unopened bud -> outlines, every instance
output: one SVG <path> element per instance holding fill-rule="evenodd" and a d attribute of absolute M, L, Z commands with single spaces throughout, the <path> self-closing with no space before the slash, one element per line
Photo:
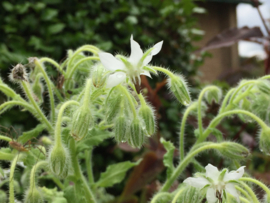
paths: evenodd
<path fill-rule="evenodd" d="M 269 95 L 270 93 L 270 82 L 267 80 L 259 79 L 261 80 L 257 80 L 256 83 L 256 84 L 258 88 L 261 92 L 266 94 Z"/>
<path fill-rule="evenodd" d="M 34 84 L 33 82 L 32 88 L 33 92 L 37 98 L 38 98 L 40 103 L 42 103 L 43 99 L 43 85 L 40 81 L 40 77 L 43 75 L 40 74 L 39 73 L 35 79 Z"/>
<path fill-rule="evenodd" d="M 251 103 L 247 98 L 243 98 L 240 103 L 240 108 L 247 111 L 251 111 L 252 110 L 251 107 Z M 240 119 L 244 122 L 253 122 L 253 119 L 252 118 L 248 116 L 243 114 L 240 114 L 238 115 Z"/>
<path fill-rule="evenodd" d="M 221 154 L 225 157 L 232 159 L 236 159 L 240 160 L 247 157 L 250 153 L 248 149 L 242 145 L 234 142 L 224 142 L 219 144 L 222 146 L 219 148 L 218 149 Z"/>
<path fill-rule="evenodd" d="M 96 88 L 100 88 L 103 87 L 106 81 L 107 76 L 106 76 L 105 72 L 106 72 L 103 66 L 102 65 L 98 65 L 94 67 L 91 72 L 91 76 L 93 84 Z"/>
<path fill-rule="evenodd" d="M 68 203 L 66 199 L 63 197 L 57 197 L 53 199 L 52 203 Z"/>
<path fill-rule="evenodd" d="M 169 81 L 168 79 L 168 84 L 170 89 L 179 102 L 183 104 L 184 105 L 188 105 L 191 101 L 190 95 L 188 89 L 186 82 L 183 76 L 179 75 L 175 75 L 172 77 L 170 77 Z"/>
<path fill-rule="evenodd" d="M 12 70 L 10 76 L 11 81 L 17 82 L 18 81 L 27 81 L 27 75 L 25 67 L 21 64 L 17 64 Z"/>
<path fill-rule="evenodd" d="M 90 108 L 86 108 L 83 106 L 82 106 L 75 111 L 73 115 L 72 122 L 71 134 L 74 139 L 76 140 L 80 140 L 84 138 L 87 134 L 89 130 L 91 130 L 94 126 L 94 122 L 93 113 L 92 113 Z"/>
<path fill-rule="evenodd" d="M 25 201 L 23 202 L 28 203 L 43 203 L 44 201 L 43 197 L 40 191 L 35 187 L 34 188 L 30 189 L 32 188 L 28 189 L 28 191 L 26 192 Z"/>
<path fill-rule="evenodd" d="M 178 197 L 178 202 L 185 203 L 194 203 L 201 202 L 200 200 L 201 198 L 200 189 L 192 186 L 187 186 L 181 194 L 179 198 Z"/>
<path fill-rule="evenodd" d="M 268 129 L 261 129 L 259 136 L 259 144 L 260 150 L 264 153 L 268 155 L 270 155 L 270 128 L 266 128 Z"/>
<path fill-rule="evenodd" d="M 140 148 L 143 145 L 144 141 L 144 136 L 145 132 L 143 128 L 142 123 L 138 118 L 133 118 L 135 119 L 131 122 L 130 129 L 130 134 L 128 140 L 129 145 L 136 148 Z"/>
<path fill-rule="evenodd" d="M 70 156 L 68 150 L 62 146 L 62 144 L 60 145 L 55 145 L 51 150 L 49 154 L 49 163 L 50 169 L 52 172 L 52 173 L 61 178 L 65 178 L 68 175 L 70 162 Z"/>
<path fill-rule="evenodd" d="M 143 120 L 145 125 L 146 130 L 148 134 L 149 135 L 153 135 L 155 132 L 155 121 L 154 112 L 152 108 L 150 106 L 146 105 L 142 105 L 139 110 L 139 114 Z"/>
<path fill-rule="evenodd" d="M 46 136 L 42 136 L 40 139 L 43 144 L 47 145 L 51 145 L 52 144 L 52 140 L 50 138 Z"/>
<path fill-rule="evenodd" d="M 113 92 L 110 97 L 106 103 L 107 106 L 106 107 L 107 111 L 106 109 L 106 118 L 107 122 L 112 122 L 116 117 L 120 110 L 121 106 L 122 99 L 122 95 L 120 94 L 113 95 L 112 96 Z"/>
<path fill-rule="evenodd" d="M 129 123 L 127 119 L 123 116 L 118 116 L 120 117 L 116 118 L 114 124 L 115 122 L 115 139 L 118 143 L 123 142 L 125 142 L 127 139 L 127 132 L 129 125 Z"/>
<path fill-rule="evenodd" d="M 214 86 L 210 86 L 212 87 L 210 88 L 206 91 L 204 95 L 207 102 L 210 104 L 213 102 L 218 103 L 221 101 L 222 95 L 222 90 L 218 87 Z"/>

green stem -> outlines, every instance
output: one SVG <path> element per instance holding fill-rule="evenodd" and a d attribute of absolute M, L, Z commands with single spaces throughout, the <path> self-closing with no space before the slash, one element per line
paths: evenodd
<path fill-rule="evenodd" d="M 10 181 L 7 179 L 6 179 L 1 182 L 0 183 L 0 188 L 4 185 Z"/>
<path fill-rule="evenodd" d="M 208 136 L 211 132 L 211 129 L 216 127 L 224 117 L 234 114 L 243 114 L 248 116 L 255 120 L 262 128 L 263 129 L 267 129 L 268 127 L 264 122 L 263 120 L 262 120 L 258 117 L 252 113 L 249 112 L 244 110 L 232 110 L 223 113 L 214 118 L 211 122 L 207 128 L 204 132 L 202 136 L 200 136 L 196 143 L 200 143 L 204 141 Z"/>
<path fill-rule="evenodd" d="M 94 180 L 92 168 L 92 153 L 93 149 L 89 149 L 91 150 L 85 150 L 85 159 L 87 172 L 89 184 L 92 185 L 94 182 Z"/>
<path fill-rule="evenodd" d="M 0 111 L 6 107 L 10 105 L 13 106 L 18 105 L 23 107 L 33 114 L 35 115 L 36 113 L 34 108 L 26 102 L 24 101 L 20 101 L 12 100 L 14 101 L 9 101 L 4 103 L 1 105 L 0 106 Z"/>
<path fill-rule="evenodd" d="M 126 96 L 128 100 L 132 110 L 134 117 L 135 118 L 137 118 L 137 115 L 135 107 L 132 99 L 127 89 L 124 87 L 120 85 L 118 85 L 119 89 L 123 90 L 122 91 Z"/>
<path fill-rule="evenodd" d="M 9 161 L 10 161 L 14 159 L 14 155 L 9 153 L 1 152 L 0 153 L 0 160 Z"/>
<path fill-rule="evenodd" d="M 60 73 L 65 76 L 66 74 L 60 67 L 60 65 L 54 60 L 47 57 L 43 57 L 39 59 L 39 61 L 41 64 L 46 62 L 50 63 L 55 66 Z"/>
<path fill-rule="evenodd" d="M 164 68 L 154 66 L 150 67 L 156 70 L 164 73 L 170 77 L 174 77 L 174 74 L 170 71 Z"/>
<path fill-rule="evenodd" d="M 246 203 L 250 203 L 250 201 L 245 198 L 244 198 L 240 196 L 241 197 L 239 197 L 242 202 Z"/>
<path fill-rule="evenodd" d="M 74 139 L 70 139 L 69 145 L 71 154 L 71 158 L 74 171 L 74 177 L 76 178 L 75 185 L 75 191 L 79 191 L 83 189 L 84 189 L 84 191 L 85 197 L 88 203 L 96 203 L 95 197 L 93 196 L 92 192 L 83 175 L 82 174 L 78 161 L 76 153 L 76 147 Z M 80 187 L 83 186 L 83 188 Z M 78 197 L 77 197 L 78 199 L 80 198 Z"/>
<path fill-rule="evenodd" d="M 137 95 L 139 96 L 138 97 L 142 106 L 146 106 L 147 105 L 145 100 L 141 93 Z"/>
<path fill-rule="evenodd" d="M 253 201 L 253 203 L 260 203 L 256 196 L 252 190 L 248 185 L 243 182 L 239 182 L 244 188 L 248 193 Z"/>
<path fill-rule="evenodd" d="M 0 136 L 0 140 L 3 140 L 8 142 L 12 141 L 12 139 L 8 137 L 1 135 Z"/>
<path fill-rule="evenodd" d="M 250 200 L 251 198 L 249 194 L 243 189 L 240 187 L 235 185 L 235 188 L 240 192 L 248 199 Z"/>
<path fill-rule="evenodd" d="M 84 108 L 89 108 L 90 100 L 90 93 L 92 82 L 91 78 L 90 80 L 89 78 L 86 82 L 86 84 L 84 92 L 85 94 L 84 93 L 84 98 L 83 102 Z"/>
<path fill-rule="evenodd" d="M 19 156 L 19 153 L 13 160 L 10 167 L 10 171 L 9 184 L 9 203 L 15 203 L 14 190 L 14 175 L 16 164 L 18 160 Z"/>
<path fill-rule="evenodd" d="M 201 92 L 198 99 L 198 119 L 199 133 L 200 137 L 203 133 L 203 129 L 202 118 L 201 105 L 203 98 L 203 97 L 206 92 L 214 87 L 217 88 L 214 86 L 207 86 L 209 87 L 205 87 Z"/>
<path fill-rule="evenodd" d="M 17 96 L 21 97 L 15 93 L 11 88 L 4 84 L 0 84 L 0 90 L 8 97 L 10 97 L 14 99 L 17 97 L 15 96 Z"/>
<path fill-rule="evenodd" d="M 33 97 L 28 86 L 28 83 L 24 81 L 21 82 L 21 83 L 28 98 L 32 104 L 37 113 L 40 117 L 43 122 L 47 127 L 50 132 L 54 131 L 53 130 L 53 128 L 51 124 L 45 116 L 36 102 Z"/>
<path fill-rule="evenodd" d="M 66 189 L 65 188 L 64 186 L 58 178 L 54 177 L 52 177 L 52 179 L 57 186 L 62 190 Z"/>
<path fill-rule="evenodd" d="M 79 66 L 80 64 L 86 61 L 91 60 L 89 61 L 94 60 L 98 60 L 98 61 L 100 60 L 99 57 L 91 56 L 90 57 L 86 57 L 78 61 L 74 66 L 70 68 L 69 72 L 67 74 L 67 79 L 68 79 L 65 87 L 70 88 L 69 86 L 70 84 L 71 78 L 75 71 Z"/>
<path fill-rule="evenodd" d="M 174 181 L 178 178 L 181 173 L 187 166 L 192 160 L 196 155 L 205 150 L 212 149 L 216 149 L 220 147 L 220 145 L 218 144 L 210 144 L 200 147 L 193 151 L 189 152 L 187 156 L 184 158 L 173 172 L 171 176 L 167 179 L 165 183 L 161 189 L 160 192 L 164 192 L 169 190 Z"/>
<path fill-rule="evenodd" d="M 173 199 L 171 203 L 177 203 L 177 201 L 179 197 L 182 193 L 184 190 L 185 189 L 180 189 L 176 194 Z"/>
<path fill-rule="evenodd" d="M 260 78 L 261 79 L 270 79 L 270 75 L 267 75 Z"/>
<path fill-rule="evenodd" d="M 57 120 L 55 128 L 55 137 L 56 145 L 61 145 L 61 130 L 62 120 L 63 114 L 66 108 L 70 105 L 78 105 L 80 104 L 76 101 L 70 100 L 72 101 L 68 101 L 64 103 L 61 107 L 59 111 Z"/>
<path fill-rule="evenodd" d="M 40 61 L 39 60 L 35 60 L 36 67 L 38 67 L 38 68 L 41 72 L 42 73 L 46 83 L 49 94 L 51 110 L 51 122 L 54 123 L 55 121 L 55 110 L 54 97 L 52 87 L 51 85 L 52 83 L 49 78 Z"/>
<path fill-rule="evenodd" d="M 166 196 L 170 197 L 170 194 L 166 192 L 163 192 L 159 193 L 156 195 L 154 197 L 151 201 L 150 203 L 154 203 L 158 202 L 158 199 L 164 196 Z"/>
<path fill-rule="evenodd" d="M 268 187 L 266 185 L 259 181 L 255 179 L 246 177 L 243 177 L 238 180 L 243 181 L 245 181 L 252 182 L 258 185 L 259 186 L 266 192 L 267 196 L 267 201 L 270 201 L 270 191 Z"/>
<path fill-rule="evenodd" d="M 235 88 L 234 88 L 230 89 L 230 90 L 226 95 L 221 105 L 221 107 L 219 113 L 219 114 L 224 112 L 226 105 L 231 95 L 235 90 Z"/>
<path fill-rule="evenodd" d="M 30 181 L 30 189 L 32 192 L 35 187 L 36 182 L 35 180 L 36 172 L 39 168 L 44 167 L 48 164 L 47 161 L 41 161 L 39 162 L 33 166 L 32 170 L 31 168 Z"/>
<path fill-rule="evenodd" d="M 231 98 L 230 99 L 229 103 L 232 103 L 233 102 L 235 97 L 238 93 L 240 91 L 241 91 L 244 86 L 255 83 L 257 81 L 253 80 L 249 80 L 251 81 L 248 81 L 239 86 L 234 92 Z"/>
<path fill-rule="evenodd" d="M 182 119 L 179 138 L 180 143 L 179 144 L 180 160 L 183 160 L 184 158 L 185 151 L 184 148 L 184 138 L 185 126 L 187 118 L 190 112 L 190 111 L 194 109 L 194 105 L 190 105 L 185 111 L 185 112 Z"/>

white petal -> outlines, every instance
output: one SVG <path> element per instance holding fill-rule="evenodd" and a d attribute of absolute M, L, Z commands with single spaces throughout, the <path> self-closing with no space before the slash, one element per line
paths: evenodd
<path fill-rule="evenodd" d="M 227 182 L 231 180 L 237 180 L 243 176 L 244 172 L 244 170 L 245 166 L 240 167 L 237 171 L 232 171 L 228 173 L 226 173 L 223 180 L 225 181 L 223 182 Z"/>
<path fill-rule="evenodd" d="M 225 185 L 225 188 L 226 192 L 227 192 L 234 196 L 237 200 L 237 202 L 240 202 L 239 198 L 239 194 L 238 194 L 236 189 L 235 188 L 233 183 L 229 183 Z"/>
<path fill-rule="evenodd" d="M 209 181 L 204 178 L 201 177 L 195 178 L 190 177 L 190 178 L 185 179 L 184 182 L 185 183 L 194 187 L 198 188 L 202 188 L 206 185 L 209 184 Z"/>
<path fill-rule="evenodd" d="M 104 52 L 100 52 L 102 53 L 99 53 L 100 60 L 102 64 L 106 69 L 110 71 L 121 70 L 125 70 L 125 66 L 122 61 L 119 60 L 112 55 L 112 54 Z"/>
<path fill-rule="evenodd" d="M 131 45 L 131 52 L 129 60 L 132 64 L 137 65 L 138 61 L 139 62 L 143 55 L 143 52 L 141 48 L 140 49 L 140 45 L 137 42 L 133 40 L 133 36 L 131 35 L 130 41 Z"/>
<path fill-rule="evenodd" d="M 146 66 L 152 59 L 152 55 L 151 54 L 149 55 L 145 58 L 143 62 L 143 66 Z"/>
<path fill-rule="evenodd" d="M 209 164 L 205 167 L 206 171 L 206 177 L 212 178 L 211 179 L 215 182 L 219 181 L 218 180 L 219 175 L 220 173 L 218 169 L 216 169 L 218 168 L 210 164 Z"/>
<path fill-rule="evenodd" d="M 209 187 L 207 191 L 206 198 L 208 203 L 216 203 L 217 199 L 216 194 L 216 190 L 212 188 Z"/>
<path fill-rule="evenodd" d="M 145 75 L 151 78 L 152 78 L 150 72 L 146 70 L 143 70 L 140 75 Z"/>
<path fill-rule="evenodd" d="M 154 49 L 152 50 L 151 55 L 155 55 L 159 53 L 162 47 L 163 43 L 163 41 L 162 41 L 158 43 L 153 46 Z"/>
<path fill-rule="evenodd" d="M 126 78 L 126 74 L 122 72 L 117 72 L 115 73 L 110 75 L 107 80 L 107 88 L 110 88 L 115 86 L 119 84 L 125 80 Z"/>

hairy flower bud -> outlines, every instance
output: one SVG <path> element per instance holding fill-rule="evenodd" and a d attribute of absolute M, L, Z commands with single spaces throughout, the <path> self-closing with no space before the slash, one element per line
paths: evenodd
<path fill-rule="evenodd" d="M 96 66 L 92 69 L 91 74 L 91 76 L 93 84 L 96 88 L 100 88 L 103 87 L 106 81 L 107 77 L 105 73 L 106 72 L 104 68 L 101 64 L 100 64 Z"/>
<path fill-rule="evenodd" d="M 168 80 L 168 85 L 170 89 L 179 102 L 183 104 L 184 105 L 188 105 L 191 101 L 190 95 L 188 89 L 186 82 L 183 76 L 179 75 L 175 75 L 172 77 Z"/>
<path fill-rule="evenodd" d="M 52 144 L 52 140 L 50 138 L 46 136 L 42 136 L 40 139 L 41 142 L 46 145 L 51 145 Z"/>
<path fill-rule="evenodd" d="M 120 116 L 116 118 L 114 124 L 115 122 L 115 139 L 118 143 L 121 142 L 125 142 L 127 138 L 127 136 L 126 136 L 129 125 L 129 123 L 127 119 L 123 116 Z"/>
<path fill-rule="evenodd" d="M 268 129 L 261 129 L 259 136 L 259 144 L 260 150 L 264 153 L 268 155 L 270 154 L 270 128 L 266 128 Z"/>
<path fill-rule="evenodd" d="M 32 190 L 31 188 L 26 192 L 25 201 L 23 202 L 28 203 L 42 203 L 44 202 L 43 197 L 40 191 L 35 187 Z"/>
<path fill-rule="evenodd" d="M 27 80 L 27 75 L 25 67 L 21 64 L 17 64 L 12 70 L 10 76 L 11 81 L 17 82 L 20 81 L 27 81 L 28 79 Z"/>
<path fill-rule="evenodd" d="M 114 95 L 112 95 L 113 94 L 115 93 L 112 93 L 109 99 L 108 100 L 106 103 L 106 118 L 107 122 L 111 122 L 115 119 L 119 112 L 121 107 L 122 97 L 122 95 L 118 93 L 117 93 Z"/>
<path fill-rule="evenodd" d="M 33 82 L 32 89 L 34 94 L 38 99 L 40 104 L 41 103 L 43 102 L 43 85 L 40 81 L 40 79 L 42 75 L 40 74 L 39 73 L 35 79 L 34 84 Z"/>
<path fill-rule="evenodd" d="M 242 145 L 234 142 L 224 142 L 219 144 L 222 146 L 219 148 L 218 149 L 221 154 L 225 157 L 232 159 L 236 159 L 240 160 L 247 157 L 250 153 L 248 149 Z"/>
<path fill-rule="evenodd" d="M 144 141 L 145 129 L 144 131 L 142 123 L 139 118 L 133 118 L 135 119 L 131 122 L 130 129 L 130 134 L 128 140 L 129 145 L 136 148 L 140 148 L 143 145 Z"/>
<path fill-rule="evenodd" d="M 139 114 L 143 120 L 145 125 L 146 130 L 148 134 L 149 135 L 153 135 L 155 132 L 155 121 L 154 112 L 152 108 L 148 105 L 142 105 L 139 110 Z"/>
<path fill-rule="evenodd" d="M 82 106 L 75 111 L 73 115 L 72 122 L 71 133 L 72 137 L 76 140 L 80 140 L 84 138 L 87 134 L 89 130 L 91 130 L 94 126 L 94 120 L 93 115 L 90 108 L 86 108 L 83 106 Z"/>
<path fill-rule="evenodd" d="M 213 102 L 218 103 L 221 101 L 222 95 L 222 90 L 218 87 L 214 86 L 210 86 L 212 87 L 210 88 L 206 91 L 204 95 L 207 102 L 210 104 Z"/>
<path fill-rule="evenodd" d="M 178 197 L 178 202 L 185 203 L 195 203 L 200 202 L 201 198 L 200 189 L 195 187 L 189 186 L 187 186 L 181 194 L 179 198 Z"/>
<path fill-rule="evenodd" d="M 50 152 L 49 155 L 49 163 L 50 169 L 52 172 L 52 173 L 61 178 L 65 178 L 68 175 L 70 162 L 70 156 L 68 150 L 62 146 L 62 144 L 60 145 L 56 145 L 52 147 Z"/>

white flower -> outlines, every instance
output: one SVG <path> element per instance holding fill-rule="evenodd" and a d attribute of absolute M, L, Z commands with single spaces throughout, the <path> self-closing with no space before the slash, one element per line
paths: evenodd
<path fill-rule="evenodd" d="M 208 187 L 206 196 L 208 203 L 215 203 L 219 199 L 217 198 L 222 198 L 224 192 L 229 193 L 235 197 L 238 202 L 240 202 L 239 197 L 239 193 L 238 195 L 236 188 L 235 190 L 234 182 L 243 176 L 245 166 L 240 167 L 237 171 L 232 171 L 228 173 L 227 169 L 225 169 L 221 172 L 219 172 L 217 168 L 214 166 L 210 164 L 209 164 L 204 168 L 206 169 L 206 173 L 202 177 L 192 178 L 188 178 L 183 182 L 197 188 L 201 188 Z"/>
<path fill-rule="evenodd" d="M 149 70 L 152 68 L 146 67 L 150 61 L 151 61 L 153 56 L 159 53 L 162 47 L 163 41 L 160 42 L 156 44 L 150 49 L 144 53 L 137 42 L 133 40 L 133 36 L 131 34 L 130 44 L 131 42 L 131 53 L 128 59 L 122 56 L 118 56 L 116 57 L 109 53 L 103 52 L 99 53 L 100 60 L 103 66 L 108 70 L 114 72 L 108 77 L 107 82 L 107 87 L 113 87 L 124 81 L 128 77 L 135 82 L 137 77 L 140 83 L 140 75 L 145 75 L 149 77 L 151 77 Z M 154 69 L 153 72 L 155 72 Z"/>

